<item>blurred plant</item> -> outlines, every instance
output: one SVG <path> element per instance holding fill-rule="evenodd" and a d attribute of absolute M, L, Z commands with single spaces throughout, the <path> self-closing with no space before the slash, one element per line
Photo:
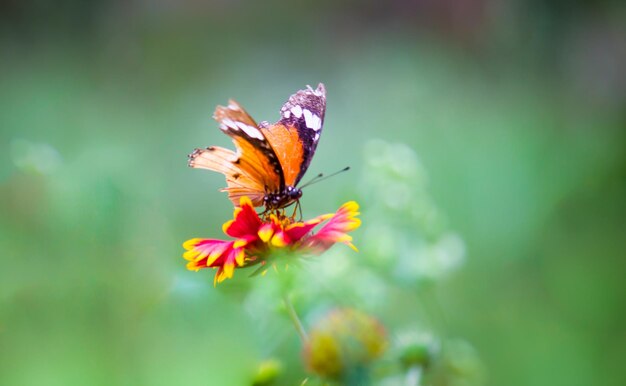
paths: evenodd
<path fill-rule="evenodd" d="M 333 264 L 316 264 L 314 277 L 303 271 L 298 289 L 303 295 L 303 300 L 319 305 L 323 299 L 332 298 L 331 303 L 339 298 L 348 305 L 358 304 L 370 311 L 382 314 L 391 313 L 409 319 L 416 317 L 415 313 L 433 323 L 444 323 L 436 298 L 425 292 L 430 288 L 434 288 L 462 265 L 465 258 L 465 243 L 459 235 L 447 228 L 444 216 L 434 203 L 428 190 L 428 179 L 426 171 L 411 148 L 404 144 L 394 144 L 379 140 L 372 140 L 365 145 L 364 169 L 356 192 L 360 195 L 359 200 L 362 204 L 362 217 L 367 219 L 362 228 L 361 254 L 356 258 L 333 249 L 326 252 L 325 259 Z M 411 289 L 411 297 L 402 293 Z M 390 301 L 395 295 L 401 297 L 396 301 Z"/>
<path fill-rule="evenodd" d="M 387 346 L 387 336 L 384 328 L 378 320 L 360 311 L 353 309 L 337 309 L 330 312 L 313 326 L 310 333 L 310 337 L 303 351 L 305 363 L 311 371 L 323 378 L 342 382 L 347 385 L 365 385 L 370 384 L 369 366 L 372 361 L 380 357 L 384 352 Z"/>
<path fill-rule="evenodd" d="M 439 338 L 429 333 L 419 332 L 415 329 L 409 332 L 398 334 L 394 340 L 393 345 L 388 356 L 388 367 L 381 377 L 381 385 L 388 386 L 402 384 L 408 386 L 426 385 L 441 386 L 480 386 L 484 384 L 486 379 L 484 367 L 475 349 L 467 342 L 461 339 L 449 340 Z"/>
<path fill-rule="evenodd" d="M 34 172 L 40 174 L 49 174 L 60 167 L 62 163 L 62 159 L 57 149 L 46 143 L 36 143 L 21 139 L 15 139 L 11 141 L 11 156 L 15 165 L 20 169 L 25 171 Z"/>
<path fill-rule="evenodd" d="M 278 379 L 283 372 L 283 364 L 279 360 L 275 359 L 269 359 L 260 363 L 252 383 L 252 386 L 268 386 L 273 385 L 277 383 Z"/>
<path fill-rule="evenodd" d="M 441 351 L 434 360 L 432 370 L 428 376 L 429 381 L 434 385 L 457 386 L 474 386 L 483 385 L 486 379 L 485 368 L 476 351 L 472 345 L 466 341 L 457 339 L 444 342 L 442 346 Z"/>
<path fill-rule="evenodd" d="M 367 208 L 368 225 L 364 228 L 366 257 L 369 263 L 381 272 L 385 272 L 400 283 L 414 284 L 422 280 L 436 281 L 458 268 L 464 262 L 465 248 L 463 240 L 455 233 L 447 230 L 444 217 L 434 203 L 427 190 L 428 176 L 414 151 L 405 144 L 394 144 L 379 140 L 371 140 L 366 145 L 365 150 L 366 156 L 360 191 Z"/>
<path fill-rule="evenodd" d="M 432 364 L 436 359 L 440 351 L 438 341 L 432 334 L 426 333 L 420 333 L 415 330 L 398 334 L 395 338 L 392 352 L 390 356 L 393 360 L 392 364 L 397 367 L 396 373 L 398 373 L 397 378 L 391 378 L 391 384 L 401 382 L 407 386 L 423 384 L 422 380 L 427 372 L 432 368 Z"/>
<path fill-rule="evenodd" d="M 421 334 L 413 332 L 401 334 L 397 337 L 396 347 L 397 355 L 404 370 L 407 370 L 414 367 L 426 368 L 430 366 L 434 357 L 437 355 L 440 350 L 438 343 L 432 334 Z"/>

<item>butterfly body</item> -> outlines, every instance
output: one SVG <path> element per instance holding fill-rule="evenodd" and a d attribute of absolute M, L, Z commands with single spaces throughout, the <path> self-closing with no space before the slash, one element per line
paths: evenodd
<path fill-rule="evenodd" d="M 189 166 L 216 171 L 225 175 L 227 187 L 222 190 L 227 192 L 233 204 L 237 206 L 241 197 L 246 196 L 250 198 L 254 206 L 265 206 L 266 210 L 278 210 L 298 201 L 303 193 L 297 186 L 309 166 L 317 146 L 322 129 L 326 104 L 325 87 L 320 83 L 316 89 L 308 87 L 293 94 L 281 108 L 281 119 L 272 125 L 264 121 L 258 125 L 237 102 L 230 100 L 228 106 L 217 106 L 213 117 L 219 122 L 222 131 L 233 139 L 237 151 L 215 146 L 211 146 L 205 149 L 196 149 L 189 156 Z"/>
<path fill-rule="evenodd" d="M 302 194 L 302 190 L 296 187 L 290 186 L 286 186 L 282 192 L 276 193 L 269 193 L 264 196 L 264 204 L 266 208 L 270 210 L 279 209 L 288 206 L 297 201 L 301 198 Z"/>

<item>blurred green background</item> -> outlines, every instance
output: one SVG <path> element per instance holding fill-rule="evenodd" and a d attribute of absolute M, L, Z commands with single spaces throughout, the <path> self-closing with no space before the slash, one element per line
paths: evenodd
<path fill-rule="evenodd" d="M 485 371 L 480 380 L 448 384 L 529 385 L 626 385 L 623 360 L 626 355 L 626 145 L 626 9 L 620 1 L 425 0 L 280 2 L 276 1 L 80 1 L 12 1 L 0 2 L 0 385 L 249 385 L 259 361 L 272 357 L 299 359 L 297 336 L 281 312 L 258 310 L 248 282 L 263 287 L 271 278 L 248 279 L 246 272 L 213 289 L 213 271 L 187 272 L 180 243 L 191 237 L 222 237 L 221 226 L 233 212 L 225 195 L 216 190 L 224 184 L 223 176 L 186 167 L 186 155 L 195 147 L 230 144 L 211 117 L 214 107 L 234 97 L 258 120 L 277 120 L 279 108 L 289 95 L 308 84 L 324 82 L 329 93 L 325 129 L 308 177 L 351 165 L 354 170 L 306 189 L 303 200 L 306 217 L 333 211 L 345 200 L 360 199 L 365 227 L 354 234 L 359 256 L 339 246 L 331 251 L 347 255 L 354 262 L 387 253 L 404 265 L 394 245 L 397 234 L 428 239 L 428 227 L 451 230 L 463 263 L 445 275 L 433 275 L 423 287 L 419 278 L 386 276 L 375 265 L 349 283 L 365 286 L 379 279 L 385 289 L 404 279 L 398 300 L 381 299 L 414 311 L 416 328 L 472 346 Z M 423 226 L 410 221 L 394 229 L 386 245 L 375 230 L 393 210 L 369 210 L 382 202 L 412 202 L 422 187 L 438 212 L 437 219 Z M 418 186 L 399 192 L 371 173 L 369 161 L 389 146 L 386 162 L 397 163 L 392 146 L 399 146 L 420 169 Z M 366 308 L 389 326 L 389 334 L 412 323 L 411 315 L 396 308 L 350 302 L 330 281 L 325 294 L 355 308 Z M 285 384 L 299 384 L 305 370 L 290 365 Z M 311 264 L 311 281 L 330 258 L 322 257 Z M 303 315 L 315 314 L 315 298 L 300 304 Z M 379 189 L 380 197 L 367 196 L 367 189 Z"/>

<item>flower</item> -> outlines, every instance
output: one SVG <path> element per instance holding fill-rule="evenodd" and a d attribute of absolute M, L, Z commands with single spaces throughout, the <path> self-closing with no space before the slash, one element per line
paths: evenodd
<path fill-rule="evenodd" d="M 386 351 L 388 344 L 386 331 L 379 320 L 363 312 L 349 308 L 340 308 L 331 311 L 314 325 L 310 332 L 308 341 L 303 350 L 304 361 L 309 370 L 324 378 L 338 380 L 342 379 L 356 381 L 357 378 L 362 378 L 372 362 L 378 358 Z"/>
<path fill-rule="evenodd" d="M 223 232 L 234 240 L 226 240 L 195 238 L 186 241 L 182 246 L 187 250 L 182 256 L 189 261 L 186 268 L 193 270 L 210 267 L 217 268 L 214 284 L 219 283 L 228 278 L 232 278 L 235 269 L 257 264 L 266 264 L 272 253 L 281 250 L 303 254 L 319 255 L 336 243 L 343 243 L 355 250 L 351 236 L 346 233 L 359 227 L 361 222 L 358 218 L 358 204 L 353 201 L 345 203 L 334 213 L 322 215 L 307 221 L 296 221 L 292 218 L 276 213 L 271 214 L 262 220 L 256 212 L 249 197 L 241 197 L 240 206 L 234 210 L 234 218 L 223 225 Z M 313 228 L 326 221 L 326 222 L 316 233 L 312 233 Z"/>

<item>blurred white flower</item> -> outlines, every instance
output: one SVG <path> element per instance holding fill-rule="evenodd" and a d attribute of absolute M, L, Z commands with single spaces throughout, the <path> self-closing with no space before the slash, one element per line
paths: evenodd
<path fill-rule="evenodd" d="M 60 154 L 52 145 L 45 143 L 38 143 L 32 142 L 22 139 L 13 139 L 11 142 L 11 158 L 16 167 L 24 171 L 30 171 L 45 175 L 54 172 L 62 163 L 62 159 Z"/>
<path fill-rule="evenodd" d="M 434 244 L 428 245 L 420 256 L 416 260 L 416 270 L 423 275 L 435 279 L 441 278 L 461 266 L 464 260 L 465 254 L 465 245 L 462 239 L 457 235 L 453 233 L 446 233 Z"/>

